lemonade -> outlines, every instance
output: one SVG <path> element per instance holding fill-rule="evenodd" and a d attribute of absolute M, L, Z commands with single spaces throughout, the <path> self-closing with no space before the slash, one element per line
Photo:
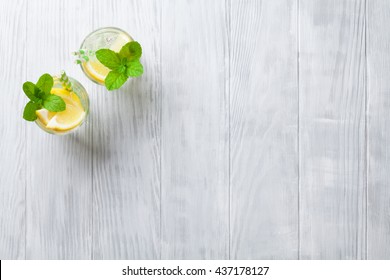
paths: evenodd
<path fill-rule="evenodd" d="M 96 83 L 103 85 L 105 84 L 105 79 L 108 74 L 110 70 L 98 61 L 96 57 L 92 52 L 102 49 L 109 49 L 114 51 L 119 52 L 122 47 L 127 43 L 133 40 L 131 36 L 124 31 L 118 28 L 110 27 L 98 29 L 88 35 L 85 39 L 81 45 L 80 49 L 91 51 L 93 55 L 90 55 L 88 61 L 85 61 L 80 64 L 83 71 L 89 79 Z"/>
<path fill-rule="evenodd" d="M 36 122 L 42 129 L 49 133 L 56 134 L 65 134 L 71 132 L 83 123 L 89 111 L 89 100 L 86 91 L 82 85 L 74 79 L 70 78 L 69 79 L 72 85 L 71 89 L 66 88 L 57 77 L 54 77 L 54 85 L 50 92 L 50 93 L 61 97 L 64 101 L 66 105 L 66 110 L 59 112 L 51 112 L 44 108 L 37 110 L 36 113 L 37 117 Z"/>

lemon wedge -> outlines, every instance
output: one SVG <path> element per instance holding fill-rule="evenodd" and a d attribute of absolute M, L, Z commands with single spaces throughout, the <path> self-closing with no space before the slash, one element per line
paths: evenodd
<path fill-rule="evenodd" d="M 48 123 L 53 117 L 56 113 L 48 111 L 47 109 L 39 109 L 41 110 L 37 110 L 36 113 L 40 121 L 46 126 Z"/>
<path fill-rule="evenodd" d="M 63 88 L 52 88 L 51 93 L 54 94 L 58 95 L 69 96 L 70 94 L 71 93 L 67 90 Z"/>
<path fill-rule="evenodd" d="M 85 112 L 79 98 L 75 93 L 59 88 L 53 88 L 51 93 L 59 96 L 63 99 L 66 104 L 66 110 L 61 112 L 51 112 L 45 109 L 41 109 L 37 111 L 37 115 L 40 121 L 49 129 L 60 131 L 65 131 L 70 130 L 78 126 L 82 122 L 85 117 Z"/>
<path fill-rule="evenodd" d="M 83 120 L 85 116 L 85 112 L 77 106 L 71 105 L 72 104 L 67 104 L 67 106 L 66 110 L 62 112 L 56 113 L 48 123 L 46 126 L 47 128 L 55 130 L 64 131 L 70 130 L 78 126 Z"/>
<path fill-rule="evenodd" d="M 70 103 L 74 103 L 81 107 L 81 108 L 83 107 L 79 98 L 74 92 L 69 92 L 68 90 L 60 88 L 56 88 L 52 89 L 51 93 L 61 97 L 65 102 L 66 104 Z"/>

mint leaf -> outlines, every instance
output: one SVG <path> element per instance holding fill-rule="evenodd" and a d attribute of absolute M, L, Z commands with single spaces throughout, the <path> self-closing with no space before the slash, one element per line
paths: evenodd
<path fill-rule="evenodd" d="M 137 60 L 135 61 L 130 62 L 132 63 L 128 63 L 127 72 L 126 70 L 127 75 L 133 77 L 137 77 L 143 74 L 143 65 L 139 62 L 141 61 Z"/>
<path fill-rule="evenodd" d="M 64 101 L 61 97 L 54 94 L 49 94 L 44 98 L 43 103 L 43 107 L 49 111 L 54 112 L 60 112 L 65 110 L 66 109 L 66 105 Z"/>
<path fill-rule="evenodd" d="M 29 101 L 26 105 L 24 109 L 23 116 L 24 119 L 28 121 L 34 121 L 37 119 L 36 110 L 37 110 L 41 109 L 41 105 L 37 103 L 32 102 L 34 101 Z"/>
<path fill-rule="evenodd" d="M 95 52 L 97 60 L 101 63 L 113 71 L 109 72 L 105 79 L 105 85 L 108 90 L 112 90 L 120 88 L 123 84 L 127 81 L 128 77 L 137 77 L 143 74 L 143 67 L 139 60 L 142 54 L 142 49 L 140 43 L 133 41 L 129 42 L 122 47 L 119 53 L 113 51 L 108 49 L 101 49 Z"/>
<path fill-rule="evenodd" d="M 38 101 L 40 99 L 37 96 L 37 91 L 39 91 L 39 89 L 31 82 L 25 82 L 23 85 L 23 90 L 26 95 L 30 100 L 34 101 Z"/>
<path fill-rule="evenodd" d="M 51 93 L 46 93 L 41 90 L 37 87 L 36 88 L 35 94 L 37 98 L 39 98 L 40 101 L 42 101 L 45 96 L 46 95 Z"/>
<path fill-rule="evenodd" d="M 127 80 L 128 78 L 126 74 L 117 72 L 116 71 L 112 71 L 111 70 L 105 79 L 105 85 L 108 90 L 112 90 L 120 88 Z"/>
<path fill-rule="evenodd" d="M 49 94 L 54 84 L 53 78 L 51 75 L 47 74 L 43 74 L 39 79 L 36 85 L 41 91 L 47 94 Z"/>
<path fill-rule="evenodd" d="M 118 54 L 115 52 L 111 50 L 107 49 L 100 49 L 94 54 L 96 54 L 96 58 L 105 66 L 112 70 L 116 70 L 121 64 L 121 60 Z"/>
<path fill-rule="evenodd" d="M 23 90 L 27 96 L 30 100 L 26 105 L 23 112 L 23 118 L 28 121 L 35 121 L 37 118 L 36 111 L 43 107 L 52 112 L 58 112 L 62 111 L 66 109 L 66 105 L 64 101 L 61 97 L 54 95 L 50 93 L 52 88 L 54 84 L 54 80 L 52 76 L 48 74 L 43 74 L 39 79 L 36 85 L 31 82 L 25 82 L 23 85 Z"/>
<path fill-rule="evenodd" d="M 124 45 L 121 49 L 119 53 L 122 57 L 125 57 L 129 60 L 127 61 L 132 61 L 136 60 L 140 58 L 142 54 L 142 50 L 141 45 L 137 42 L 135 40 Z"/>
<path fill-rule="evenodd" d="M 126 73 L 126 69 L 127 69 L 125 65 L 120 65 L 116 71 L 122 74 L 122 73 Z"/>

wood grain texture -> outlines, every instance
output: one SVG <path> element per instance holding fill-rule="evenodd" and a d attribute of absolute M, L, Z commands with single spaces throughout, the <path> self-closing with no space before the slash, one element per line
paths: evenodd
<path fill-rule="evenodd" d="M 160 257 L 160 104 L 161 78 L 160 65 L 160 1 L 156 0 L 140 1 L 93 1 L 92 9 L 93 29 L 106 26 L 116 26 L 125 30 L 136 40 L 140 42 L 143 48 L 143 55 L 141 60 L 144 65 L 145 71 L 142 77 L 135 79 L 130 79 L 122 89 L 114 92 L 109 92 L 103 87 L 94 86 L 93 140 L 95 148 L 93 160 L 94 179 L 93 246 L 93 259 L 155 259 Z"/>
<path fill-rule="evenodd" d="M 347 0 L 349 1 L 303 0 L 299 3 L 300 25 L 300 57 L 299 68 L 300 84 L 299 88 L 300 118 L 300 257 L 304 259 L 361 259 L 365 257 L 366 212 L 365 157 L 365 1 Z"/>
<path fill-rule="evenodd" d="M 86 0 L 35 0 L 1 1 L 0 80 L 2 86 L 0 112 L 0 259 L 349 259 L 390 259 L 390 116 L 390 36 L 389 32 L 390 2 L 386 0 L 186 0 Z M 27 123 L 20 117 L 27 100 L 22 91 L 22 83 L 27 80 L 35 81 L 45 72 L 56 74 L 62 69 L 82 83 L 90 94 L 91 113 L 87 124 L 74 134 L 60 137 L 46 134 L 33 123 Z M 144 76 L 129 81 L 120 91 L 112 92 L 90 82 L 73 62 L 70 52 L 77 49 L 86 35 L 95 29 L 103 26 L 117 26 L 129 32 L 143 47 Z"/>
<path fill-rule="evenodd" d="M 390 1 L 373 0 L 375 1 L 367 1 L 367 83 L 368 113 L 367 117 L 368 137 L 368 199 L 367 240 L 367 258 L 372 259 L 390 259 L 390 191 L 389 187 L 390 183 L 390 150 L 389 146 L 390 140 L 390 112 L 389 108 L 390 102 L 390 35 L 388 31 L 390 12 Z"/>
<path fill-rule="evenodd" d="M 92 171 L 91 128 L 88 124 L 80 128 L 75 134 L 61 137 L 50 135 L 42 131 L 33 123 L 29 123 L 27 134 L 27 156 L 28 160 L 27 173 L 27 246 L 26 258 L 31 259 L 87 259 L 91 257 L 92 185 Z M 84 12 L 84 4 L 77 1 L 61 1 L 43 0 L 38 4 L 28 1 L 27 34 L 27 80 L 36 82 L 43 73 L 58 75 L 61 69 L 65 69 L 69 75 L 74 77 L 84 84 L 86 80 L 78 67 L 73 62 L 71 51 L 78 48 L 83 34 L 91 30 L 88 20 L 88 16 Z"/>
<path fill-rule="evenodd" d="M 3 5 L 0 20 L 1 37 L 0 44 L 0 81 L 2 88 L 0 96 L 2 100 L 0 104 L 0 129 L 1 133 L 0 152 L 0 259 L 25 259 L 25 216 L 26 154 L 25 144 L 26 128 L 25 123 L 22 118 L 23 108 L 27 98 L 25 98 L 21 86 L 24 81 L 26 74 L 26 59 L 25 52 L 26 44 L 25 40 L 26 36 L 26 1 L 22 0 L 17 0 L 11 5 Z"/>
<path fill-rule="evenodd" d="M 231 257 L 235 259 L 296 259 L 298 255 L 298 123 L 297 31 L 297 6 L 295 0 L 267 1 L 253 1 L 231 0 L 231 7 L 230 96 L 231 172 Z"/>
<path fill-rule="evenodd" d="M 229 222 L 228 145 L 228 100 L 226 88 L 228 50 L 227 45 L 227 25 L 225 0 L 209 1 L 188 1 L 174 0 L 172 1 L 163 1 L 162 12 L 162 154 L 162 253 L 162 259 L 228 259 Z"/>

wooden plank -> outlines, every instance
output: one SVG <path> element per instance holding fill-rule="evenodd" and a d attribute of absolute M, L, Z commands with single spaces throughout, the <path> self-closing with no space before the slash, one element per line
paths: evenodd
<path fill-rule="evenodd" d="M 221 0 L 213 1 L 176 1 L 163 1 L 162 14 L 162 76 L 164 82 L 162 88 L 162 259 L 228 259 L 228 230 L 229 216 L 228 195 L 229 191 L 228 178 L 228 100 L 225 82 L 228 74 L 225 67 L 228 58 L 227 39 L 227 23 L 225 1 Z"/>
<path fill-rule="evenodd" d="M 93 258 L 98 259 L 155 259 L 160 257 L 160 103 L 161 82 L 160 61 L 160 1 L 156 0 L 140 1 L 99 1 L 93 1 L 92 9 L 93 23 L 94 28 L 109 26 L 116 26 L 126 31 L 142 44 L 143 50 L 142 62 L 146 71 L 141 78 L 129 80 L 123 88 L 114 92 L 109 92 L 103 87 L 93 86 L 94 96 L 93 135 L 95 149 L 93 162 L 94 178 Z"/>
<path fill-rule="evenodd" d="M 66 136 L 53 136 L 42 131 L 32 122 L 28 127 L 27 155 L 28 159 L 27 172 L 27 259 L 87 259 L 91 257 L 92 187 L 92 163 L 91 126 L 87 124 L 74 134 Z M 83 34 L 90 31 L 89 16 L 85 4 L 75 0 L 69 1 L 59 1 L 43 0 L 36 4 L 28 1 L 27 56 L 27 79 L 35 83 L 42 73 L 58 74 L 62 68 L 89 88 L 87 80 L 73 62 L 71 51 L 79 47 Z"/>
<path fill-rule="evenodd" d="M 26 166 L 28 166 L 26 159 L 26 123 L 22 118 L 24 105 L 26 104 L 28 99 L 24 95 L 22 89 L 22 85 L 25 80 L 26 68 L 26 59 L 25 52 L 26 44 L 25 40 L 26 36 L 26 0 L 17 0 L 15 1 L 2 3 L 2 14 L 0 18 L 0 26 L 2 37 L 0 44 L 0 81 L 2 81 L 2 92 L 1 96 L 2 100 L 0 107 L 0 129 L 1 133 L 0 152 L 0 259 L 25 259 L 25 202 Z"/>
<path fill-rule="evenodd" d="M 390 183 L 390 152 L 389 148 L 390 138 L 390 113 L 389 115 L 390 98 L 390 35 L 387 29 L 390 22 L 390 1 L 373 0 L 375 1 L 367 1 L 367 80 L 368 86 L 367 90 L 368 106 L 367 124 L 368 130 L 367 138 L 368 144 L 368 188 L 367 249 L 367 258 L 372 259 L 390 259 L 390 191 L 389 187 Z"/>
<path fill-rule="evenodd" d="M 365 163 L 365 1 L 355 0 L 342 1 L 332 0 L 301 0 L 299 6 L 300 59 L 299 66 L 300 84 L 299 88 L 300 96 L 300 136 L 300 257 L 304 259 L 365 259 L 366 208 Z"/>
<path fill-rule="evenodd" d="M 298 127 L 297 29 L 297 2 L 291 0 L 271 1 L 249 1 L 231 0 L 231 41 L 230 73 L 231 166 L 231 257 L 235 259 L 296 259 L 298 255 Z"/>

